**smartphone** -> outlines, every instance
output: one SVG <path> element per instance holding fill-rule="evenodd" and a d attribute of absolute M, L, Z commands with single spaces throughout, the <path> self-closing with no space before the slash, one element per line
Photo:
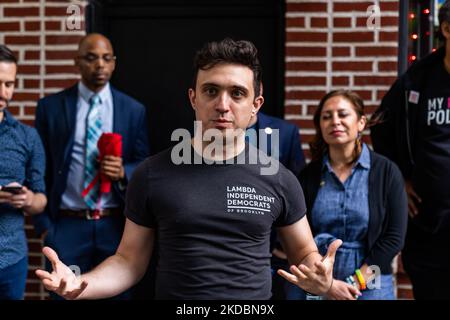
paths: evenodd
<path fill-rule="evenodd" d="M 6 192 L 14 194 L 20 194 L 22 191 L 22 186 L 2 186 L 1 190 L 0 191 Z"/>

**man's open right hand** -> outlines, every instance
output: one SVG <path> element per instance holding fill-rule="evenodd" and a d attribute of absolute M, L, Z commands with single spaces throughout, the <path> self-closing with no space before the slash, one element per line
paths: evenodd
<path fill-rule="evenodd" d="M 53 271 L 50 273 L 43 270 L 36 270 L 36 274 L 41 280 L 45 288 L 56 293 L 66 299 L 71 300 L 78 298 L 83 291 L 84 291 L 88 284 L 87 282 L 82 280 L 74 274 L 72 270 L 62 262 L 60 261 L 56 252 L 52 249 L 48 247 L 44 247 L 42 251 L 52 264 Z"/>

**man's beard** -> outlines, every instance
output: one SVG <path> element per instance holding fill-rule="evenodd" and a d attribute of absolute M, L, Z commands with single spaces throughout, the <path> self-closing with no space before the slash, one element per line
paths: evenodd
<path fill-rule="evenodd" d="M 9 104 L 9 100 L 4 99 L 0 99 L 0 101 L 4 101 L 5 103 L 5 105 L 4 106 L 0 106 L 0 112 L 2 112 L 7 108 Z"/>

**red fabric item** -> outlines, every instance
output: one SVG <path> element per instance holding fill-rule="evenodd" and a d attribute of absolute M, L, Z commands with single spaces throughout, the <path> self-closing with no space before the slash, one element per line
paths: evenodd
<path fill-rule="evenodd" d="M 103 133 L 99 139 L 97 143 L 98 148 L 99 152 L 99 161 L 102 161 L 104 156 L 109 155 L 120 157 L 122 156 L 122 135 L 115 133 Z M 100 193 L 109 193 L 111 189 L 111 181 L 106 175 L 102 174 L 100 176 Z"/>

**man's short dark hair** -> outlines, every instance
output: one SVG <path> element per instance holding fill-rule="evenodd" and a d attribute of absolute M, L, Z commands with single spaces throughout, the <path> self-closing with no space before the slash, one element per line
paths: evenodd
<path fill-rule="evenodd" d="M 442 34 L 441 27 L 444 22 L 446 22 L 450 23 L 450 0 L 446 0 L 441 6 L 438 13 L 439 26 L 438 37 L 441 38 L 439 39 L 444 41 L 446 40 L 444 36 Z"/>
<path fill-rule="evenodd" d="M 262 76 L 262 69 L 257 54 L 257 49 L 252 42 L 243 40 L 235 41 L 229 38 L 226 38 L 219 42 L 210 42 L 204 45 L 204 47 L 197 52 L 194 58 L 194 74 L 192 88 L 195 88 L 199 69 L 200 70 L 208 70 L 221 63 L 228 63 L 237 64 L 249 67 L 253 71 L 254 81 L 254 86 L 255 98 L 260 95 L 260 91 Z"/>
<path fill-rule="evenodd" d="M 17 60 L 15 56 L 11 50 L 6 46 L 2 44 L 0 44 L 0 62 L 8 62 L 13 63 L 17 65 Z"/>

